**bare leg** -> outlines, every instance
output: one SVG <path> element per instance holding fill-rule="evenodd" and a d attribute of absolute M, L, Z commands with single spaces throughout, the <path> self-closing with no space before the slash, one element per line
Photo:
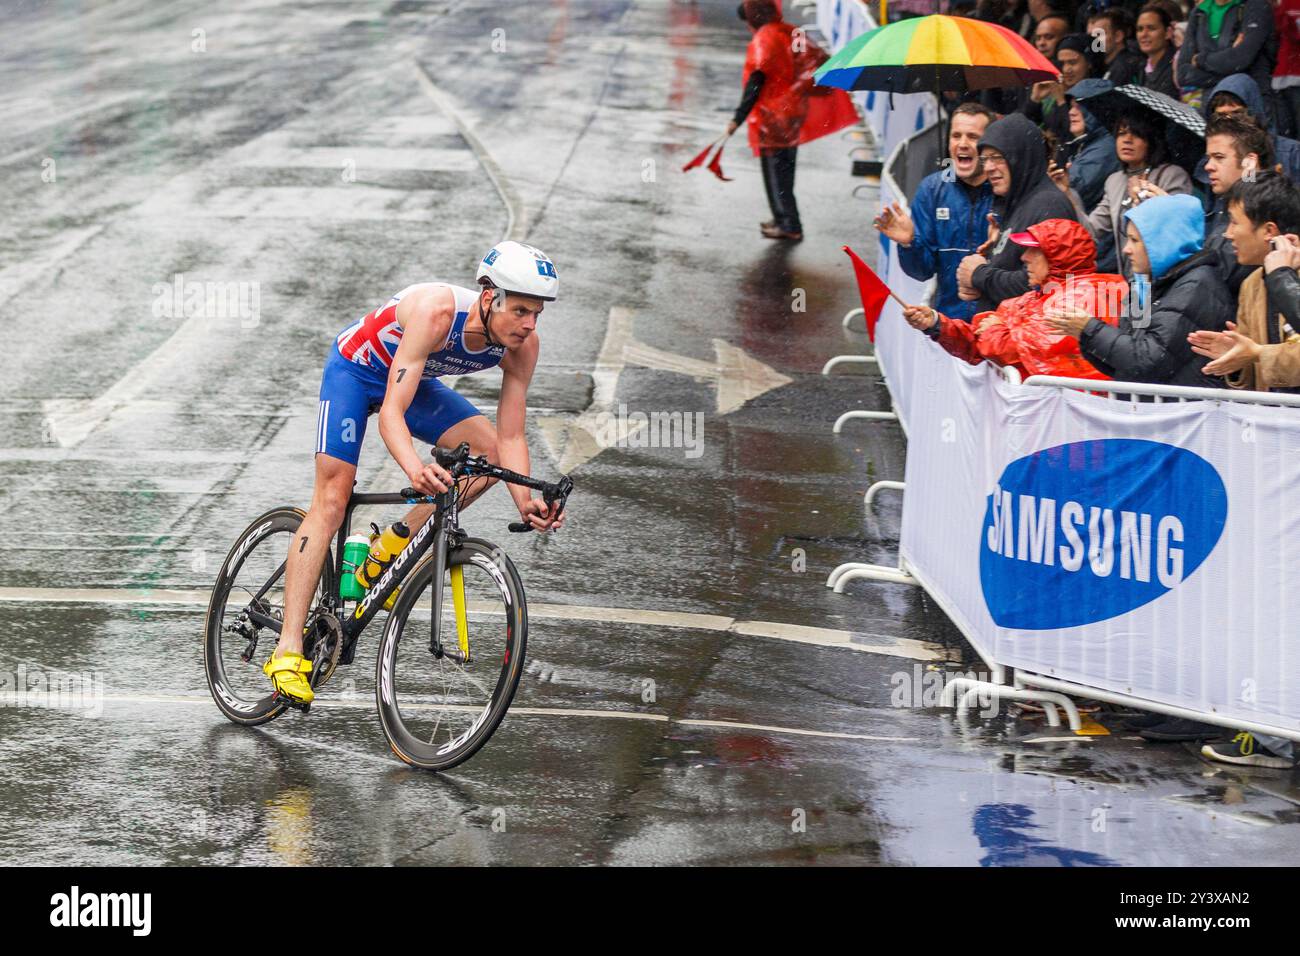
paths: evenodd
<path fill-rule="evenodd" d="M 309 607 L 317 588 L 325 556 L 343 520 L 356 472 L 355 466 L 319 452 L 315 457 L 316 473 L 312 504 L 298 531 L 291 540 L 285 574 L 285 602 L 283 626 L 276 651 L 281 654 L 302 654 L 303 632 Z"/>

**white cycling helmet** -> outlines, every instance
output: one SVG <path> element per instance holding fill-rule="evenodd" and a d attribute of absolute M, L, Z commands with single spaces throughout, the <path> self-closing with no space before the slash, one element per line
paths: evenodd
<path fill-rule="evenodd" d="M 481 285 L 486 279 L 495 287 L 508 293 L 536 298 L 546 301 L 554 301 L 558 295 L 558 279 L 554 265 L 550 258 L 537 248 L 508 239 L 493 247 L 481 261 L 476 277 Z"/>

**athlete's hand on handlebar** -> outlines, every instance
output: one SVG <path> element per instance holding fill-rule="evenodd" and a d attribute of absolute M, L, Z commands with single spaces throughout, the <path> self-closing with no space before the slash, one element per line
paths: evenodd
<path fill-rule="evenodd" d="M 443 467 L 435 463 L 427 463 L 417 470 L 408 471 L 407 476 L 412 488 L 423 495 L 431 495 L 443 493 L 449 490 L 454 480 L 451 474 Z"/>
<path fill-rule="evenodd" d="M 533 497 L 520 511 L 521 520 L 531 525 L 532 529 L 537 531 L 558 530 L 562 527 L 565 515 L 564 511 L 558 511 L 559 501 L 549 507 L 543 499 Z"/>

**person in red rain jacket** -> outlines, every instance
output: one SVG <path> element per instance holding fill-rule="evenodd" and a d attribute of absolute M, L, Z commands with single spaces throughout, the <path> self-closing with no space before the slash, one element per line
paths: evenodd
<path fill-rule="evenodd" d="M 807 85 L 798 81 L 792 26 L 782 20 L 777 5 L 770 0 L 744 0 L 737 12 L 754 31 L 747 50 L 743 77 L 744 93 L 727 131 L 730 136 L 747 118 L 750 144 L 760 161 L 763 179 L 773 219 L 760 225 L 763 236 L 775 239 L 798 240 L 802 238 L 802 226 L 793 190 L 797 149 L 807 108 Z"/>
<path fill-rule="evenodd" d="M 814 72 L 829 58 L 827 53 L 782 19 L 780 5 L 772 0 L 743 0 L 737 14 L 754 30 L 745 59 L 742 100 L 726 130 L 728 137 L 747 120 L 750 146 L 760 161 L 763 179 L 773 219 L 760 224 L 762 234 L 771 239 L 799 241 L 804 234 L 793 190 L 798 146 L 858 122 L 857 110 L 846 91 L 815 85 Z"/>
<path fill-rule="evenodd" d="M 933 337 L 949 353 L 973 365 L 985 360 L 1017 368 L 1022 376 L 1051 375 L 1092 379 L 1107 378 L 1080 354 L 1077 339 L 1057 332 L 1044 321 L 1044 309 L 1061 301 L 1072 302 L 1113 326 L 1127 301 L 1127 285 L 1122 276 L 1096 273 L 1096 246 L 1084 225 L 1066 219 L 1051 219 L 1029 227 L 1025 232 L 1011 234 L 1010 240 L 1024 248 L 1023 258 L 1031 285 L 1030 292 L 1002 302 L 995 311 L 976 314 L 970 322 L 952 320 L 925 306 L 907 306 L 903 315 L 911 326 Z"/>

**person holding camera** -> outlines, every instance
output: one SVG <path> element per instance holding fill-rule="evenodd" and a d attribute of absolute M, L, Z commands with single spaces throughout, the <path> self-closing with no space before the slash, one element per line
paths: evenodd
<path fill-rule="evenodd" d="M 1088 211 L 1081 199 L 1062 176 L 1053 175 L 1057 185 L 1071 198 L 1081 221 L 1092 233 L 1098 249 L 1098 269 L 1109 272 L 1118 272 L 1131 282 L 1133 273 L 1130 261 L 1119 253 L 1124 234 L 1124 214 L 1142 202 L 1155 196 L 1192 193 L 1192 183 L 1188 173 L 1179 166 L 1166 160 L 1164 136 L 1148 113 L 1120 117 L 1113 129 L 1115 152 L 1121 168 L 1110 174 L 1105 181 L 1100 201 Z"/>

